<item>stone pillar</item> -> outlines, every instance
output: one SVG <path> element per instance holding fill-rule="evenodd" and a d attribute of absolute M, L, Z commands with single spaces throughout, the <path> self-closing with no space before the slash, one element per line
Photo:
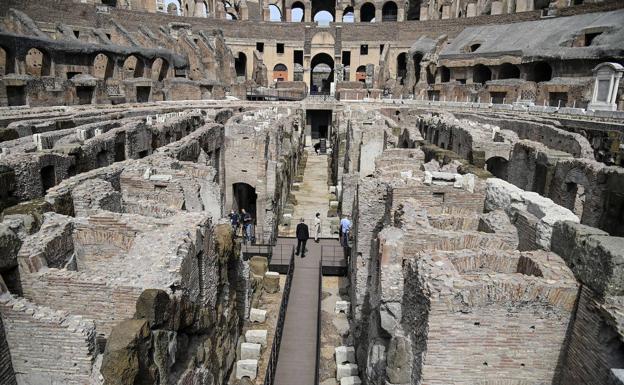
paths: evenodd
<path fill-rule="evenodd" d="M 334 21 L 337 22 L 342 22 L 343 14 L 343 10 L 341 9 L 336 9 L 335 13 L 335 17 Z"/>
<path fill-rule="evenodd" d="M 405 8 L 403 7 L 399 7 L 398 10 L 397 17 L 397 21 L 400 22 L 404 21 L 405 19 Z"/>
<path fill-rule="evenodd" d="M 354 9 L 354 21 L 355 23 L 360 22 L 360 9 L 358 8 L 356 9 Z"/>
<path fill-rule="evenodd" d="M 375 22 L 377 23 L 381 23 L 382 21 L 382 6 L 378 4 L 375 4 Z"/>
<path fill-rule="evenodd" d="M 496 15 L 503 14 L 503 5 L 502 1 L 493 1 L 491 4 L 491 15 Z"/>
<path fill-rule="evenodd" d="M 420 20 L 422 21 L 429 20 L 428 13 L 428 7 L 426 6 L 422 6 L 420 9 Z"/>
<path fill-rule="evenodd" d="M 469 3 L 467 6 L 466 18 L 467 17 L 475 17 L 477 14 L 477 4 L 475 3 Z M 522 1 L 524 0 L 519 0 Z"/>
<path fill-rule="evenodd" d="M 304 21 L 307 22 L 311 22 L 312 20 L 312 14 L 311 4 L 307 4 L 305 5 L 304 14 Z"/>
<path fill-rule="evenodd" d="M 450 18 L 451 10 L 451 6 L 449 5 L 444 5 L 442 9 L 441 19 L 448 19 Z"/>

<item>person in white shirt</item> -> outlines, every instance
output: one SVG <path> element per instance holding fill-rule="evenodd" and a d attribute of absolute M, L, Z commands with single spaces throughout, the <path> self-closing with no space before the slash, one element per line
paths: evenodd
<path fill-rule="evenodd" d="M 341 245 L 344 247 L 348 247 L 348 242 L 350 231 L 352 224 L 352 223 L 349 218 L 349 216 L 345 216 L 340 222 L 340 235 Z"/>
<path fill-rule="evenodd" d="M 315 242 L 318 243 L 321 232 L 321 224 L 320 213 L 316 213 L 316 215 L 314 221 L 314 226 Z"/>

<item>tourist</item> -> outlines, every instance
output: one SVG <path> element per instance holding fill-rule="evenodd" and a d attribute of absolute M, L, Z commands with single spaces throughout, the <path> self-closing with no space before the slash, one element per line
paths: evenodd
<path fill-rule="evenodd" d="M 349 218 L 349 216 L 345 216 L 340 222 L 340 238 L 341 244 L 344 248 L 348 248 L 349 246 L 349 239 L 350 231 L 352 224 L 352 223 Z"/>
<path fill-rule="evenodd" d="M 314 221 L 314 226 L 315 242 L 318 243 L 321 232 L 321 224 L 320 213 L 317 212 Z"/>
<path fill-rule="evenodd" d="M 251 214 L 245 211 L 247 210 L 243 209 L 241 211 L 241 215 L 243 222 L 243 226 L 245 243 L 253 241 L 252 240 L 252 226 L 253 222 Z"/>
<path fill-rule="evenodd" d="M 314 144 L 314 147 L 313 145 L 316 155 L 319 155 L 320 153 L 320 149 L 321 145 L 320 142 L 318 142 Z"/>
<path fill-rule="evenodd" d="M 231 212 L 229 215 L 229 219 L 232 227 L 233 235 L 237 236 L 239 225 L 240 227 L 240 218 L 238 214 L 235 210 L 231 210 Z"/>
<path fill-rule="evenodd" d="M 305 257 L 306 247 L 306 243 L 309 238 L 309 233 L 308 226 L 304 222 L 304 218 L 301 218 L 300 222 L 297 226 L 296 231 L 296 236 L 298 241 L 296 251 L 297 257 L 301 253 L 301 258 Z"/>

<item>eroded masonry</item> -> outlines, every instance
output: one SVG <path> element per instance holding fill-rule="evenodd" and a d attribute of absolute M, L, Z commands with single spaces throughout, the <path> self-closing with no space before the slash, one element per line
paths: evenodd
<path fill-rule="evenodd" d="M 0 0 L 0 385 L 250 385 L 450 385 L 624 385 L 624 110 L 624 12 L 620 1 L 554 1 L 418 2 L 271 2 Z M 294 254 L 304 224 L 310 236 L 303 253 Z M 323 11 L 332 17 L 330 25 L 311 22 Z"/>

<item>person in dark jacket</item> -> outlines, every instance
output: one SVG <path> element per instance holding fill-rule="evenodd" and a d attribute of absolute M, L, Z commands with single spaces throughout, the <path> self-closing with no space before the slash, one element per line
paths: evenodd
<path fill-rule="evenodd" d="M 309 238 L 309 233 L 308 226 L 304 223 L 304 219 L 302 218 L 296 229 L 296 235 L 298 242 L 296 252 L 297 257 L 301 251 L 302 258 L 305 257 L 306 247 L 306 243 Z"/>

